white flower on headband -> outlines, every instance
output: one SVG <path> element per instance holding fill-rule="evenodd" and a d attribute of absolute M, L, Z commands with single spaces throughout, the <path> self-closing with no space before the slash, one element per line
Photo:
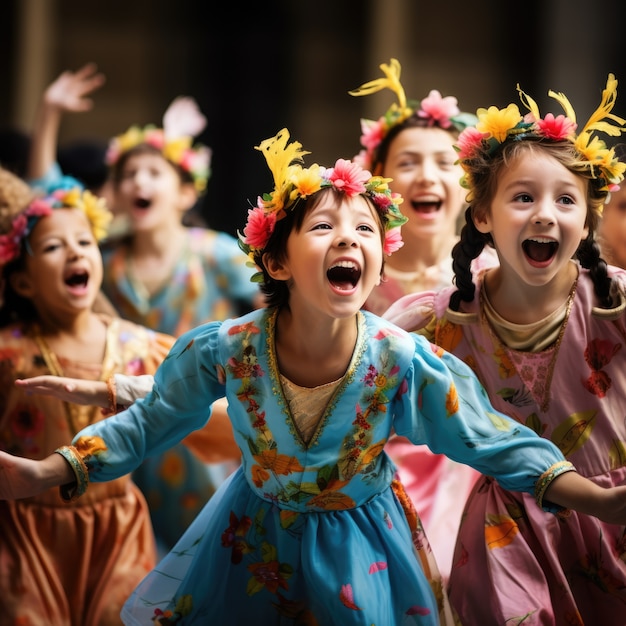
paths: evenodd
<path fill-rule="evenodd" d="M 193 98 L 184 96 L 179 96 L 170 104 L 163 117 L 163 130 L 166 141 L 171 141 L 186 136 L 197 137 L 205 128 L 207 123 L 207 119 L 201 112 L 197 104 Z"/>

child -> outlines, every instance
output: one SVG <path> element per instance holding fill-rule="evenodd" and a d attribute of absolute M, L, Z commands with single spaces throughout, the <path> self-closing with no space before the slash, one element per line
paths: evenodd
<path fill-rule="evenodd" d="M 111 174 L 113 201 L 117 213 L 125 217 L 129 226 L 129 236 L 109 241 L 103 248 L 104 266 L 103 292 L 118 312 L 125 318 L 177 337 L 200 323 L 226 319 L 263 305 L 263 298 L 257 284 L 250 281 L 253 272 L 233 235 L 206 228 L 188 228 L 183 223 L 183 216 L 195 205 L 209 178 L 210 150 L 192 139 L 204 129 L 206 121 L 192 98 L 176 98 L 165 113 L 162 128 L 133 126 L 124 134 L 111 140 L 108 158 Z M 134 479 L 148 498 L 160 551 L 165 552 L 171 548 L 227 475 L 236 468 L 237 463 L 212 464 L 207 466 L 198 462 L 184 446 L 175 446 L 164 454 L 149 459 L 134 473 Z"/>
<path fill-rule="evenodd" d="M 381 274 L 384 255 L 400 246 L 401 198 L 390 192 L 385 181 L 340 158 L 332 169 L 300 166 L 304 151 L 285 129 L 259 145 L 273 174 L 275 187 L 250 210 L 241 243 L 259 266 L 268 307 L 229 321 L 208 323 L 181 336 L 157 372 L 153 391 L 122 413 L 84 429 L 74 440 L 40 462 L 0 453 L 0 498 L 25 498 L 58 484 L 67 498 L 89 493 L 91 481 L 108 481 L 138 465 L 145 455 L 160 451 L 206 422 L 208 405 L 226 394 L 243 460 L 240 468 L 223 484 L 172 551 L 133 593 L 122 613 L 125 624 L 320 624 L 325 626 L 359 624 L 426 624 L 453 623 L 444 613 L 445 593 L 430 562 L 420 523 L 382 447 L 393 428 L 417 443 L 425 443 L 495 476 L 508 488 L 534 493 L 539 505 L 554 511 L 571 506 L 613 522 L 626 522 L 626 486 L 606 490 L 579 476 L 554 444 L 494 410 L 468 366 L 424 340 L 360 309 Z"/>
<path fill-rule="evenodd" d="M 461 112 L 453 96 L 442 97 L 439 91 L 433 89 L 421 102 L 407 101 L 400 79 L 401 64 L 393 57 L 389 64 L 380 65 L 385 77 L 368 82 L 350 94 L 361 97 L 389 88 L 398 99 L 377 121 L 361 119 L 363 151 L 354 159 L 364 167 L 391 180 L 390 188 L 405 198 L 403 208 L 408 219 L 402 230 L 404 246 L 386 261 L 384 279 L 372 291 L 365 304 L 366 309 L 381 315 L 399 298 L 411 293 L 451 286 L 453 277 L 451 251 L 458 240 L 457 223 L 464 205 L 465 190 L 458 184 L 463 171 L 458 163 L 454 145 L 460 132 L 478 120 L 474 115 Z M 416 446 L 403 437 L 392 437 L 385 449 L 398 468 L 398 474 L 418 511 L 432 547 L 442 576 L 447 580 L 451 568 L 454 545 L 464 503 L 480 474 L 467 465 L 457 463 L 444 455 L 435 455 L 425 446 Z M 480 259 L 481 265 L 497 263 L 490 248 Z"/>
<path fill-rule="evenodd" d="M 0 259 L 2 294 L 0 313 L 0 448 L 25 458 L 42 459 L 85 426 L 103 418 L 99 410 L 49 398 L 33 396 L 14 386 L 14 378 L 47 374 L 105 381 L 117 372 L 135 375 L 152 374 L 173 344 L 173 338 L 107 315 L 94 313 L 92 308 L 101 284 L 102 261 L 97 242 L 104 235 L 111 215 L 91 193 L 61 192 L 47 198 L 37 198 L 25 182 L 5 170 L 0 170 Z M 72 626 L 111 626 L 119 624 L 119 611 L 129 592 L 155 564 L 155 546 L 147 504 L 127 474 L 95 488 L 86 499 L 64 503 L 55 489 L 46 490 L 24 501 L 0 501 L 0 621 L 4 624 L 50 624 Z"/>
<path fill-rule="evenodd" d="M 604 206 L 598 230 L 598 243 L 600 244 L 603 258 L 610 264 L 622 268 L 626 268 L 626 186 L 622 184 L 610 193 L 610 198 Z"/>
<path fill-rule="evenodd" d="M 457 224 L 461 212 L 465 206 L 463 189 L 458 184 L 463 171 L 458 164 L 454 144 L 460 131 L 477 122 L 475 115 L 459 111 L 455 96 L 442 97 L 439 91 L 431 90 L 428 96 L 420 101 L 407 100 L 400 78 L 401 66 L 397 59 L 392 58 L 389 64 L 380 64 L 384 77 L 367 82 L 356 90 L 349 92 L 352 96 L 366 96 L 385 89 L 391 90 L 398 98 L 378 120 L 361 119 L 361 151 L 354 160 L 377 175 L 392 178 L 391 188 L 405 199 L 407 220 L 402 230 L 405 245 L 385 263 L 385 279 L 374 288 L 365 305 L 368 310 L 381 315 L 400 297 L 407 294 L 446 287 L 452 284 L 453 275 L 450 254 L 458 238 Z"/>
<path fill-rule="evenodd" d="M 620 135 L 626 122 L 612 113 L 618 83 L 610 74 L 601 104 L 577 135 L 575 112 L 564 94 L 549 92 L 562 106 L 566 115 L 540 117 L 536 103 L 520 89 L 520 99 L 530 112 L 523 118 L 515 103 L 500 111 L 495 107 L 478 110 L 479 125 L 462 133 L 457 144 L 470 202 L 460 241 L 453 253 L 457 287 L 439 292 L 403 297 L 385 315 L 407 329 L 430 329 L 428 337 L 469 364 L 481 380 L 495 407 L 557 445 L 583 476 L 606 488 L 626 482 L 626 393 L 626 352 L 623 348 L 626 332 L 624 284 L 626 273 L 606 265 L 593 238 L 608 191 L 622 180 L 625 168 L 595 132 Z M 574 512 L 556 517 L 542 513 L 527 495 L 505 485 L 486 473 L 478 482 L 466 506 L 457 541 L 449 588 L 452 601 L 464 625 L 496 625 L 596 624 L 622 626 L 625 622 L 626 572 L 623 522 L 611 524 Z M 487 243 L 495 245 L 500 264 L 473 278 L 469 265 Z"/>

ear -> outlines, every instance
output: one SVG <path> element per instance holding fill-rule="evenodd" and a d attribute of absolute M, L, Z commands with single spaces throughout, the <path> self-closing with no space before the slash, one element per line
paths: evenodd
<path fill-rule="evenodd" d="M 9 278 L 9 282 L 13 290 L 20 296 L 31 300 L 35 294 L 35 289 L 30 280 L 29 276 L 24 271 L 16 271 Z"/>
<path fill-rule="evenodd" d="M 275 280 L 288 281 L 291 277 L 290 270 L 282 260 L 278 260 L 266 252 L 262 257 L 263 264 L 270 276 Z"/>
<path fill-rule="evenodd" d="M 472 220 L 476 228 L 480 233 L 485 234 L 489 234 L 492 229 L 490 218 L 488 213 L 482 211 L 480 212 L 476 212 L 472 214 Z"/>
<path fill-rule="evenodd" d="M 183 213 L 194 206 L 198 199 L 198 194 L 195 187 L 193 183 L 184 183 L 181 185 L 180 192 L 179 208 Z"/>

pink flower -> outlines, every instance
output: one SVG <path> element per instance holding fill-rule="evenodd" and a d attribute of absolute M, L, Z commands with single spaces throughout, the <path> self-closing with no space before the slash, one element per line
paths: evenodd
<path fill-rule="evenodd" d="M 156 129 L 150 129 L 145 131 L 144 139 L 145 143 L 150 145 L 158 149 L 162 149 L 165 144 L 164 134 L 162 129 L 154 128 Z"/>
<path fill-rule="evenodd" d="M 53 212 L 50 204 L 41 198 L 37 198 L 31 202 L 25 213 L 26 217 L 35 216 L 44 216 L 49 215 Z"/>
<path fill-rule="evenodd" d="M 334 167 L 326 170 L 324 175 L 337 189 L 342 190 L 350 197 L 366 192 L 365 184 L 371 177 L 371 173 L 352 161 L 342 159 L 338 159 Z"/>
<path fill-rule="evenodd" d="M 483 138 L 487 138 L 490 134 L 486 133 L 482 133 L 474 127 L 468 127 L 462 131 L 457 140 L 458 156 L 460 160 L 462 160 L 474 158 L 481 147 Z"/>
<path fill-rule="evenodd" d="M 559 115 L 555 118 L 552 113 L 548 113 L 543 120 L 537 120 L 537 125 L 543 135 L 547 138 L 553 140 L 562 140 L 572 136 L 577 128 L 577 124 L 563 114 Z"/>
<path fill-rule="evenodd" d="M 452 125 L 450 118 L 461 113 L 457 105 L 458 101 L 457 98 L 452 96 L 442 97 L 438 90 L 431 90 L 428 96 L 421 101 L 418 116 L 429 120 L 429 125 L 437 124 L 444 129 L 448 128 Z"/>
<path fill-rule="evenodd" d="M 4 264 L 18 257 L 20 251 L 19 246 L 20 240 L 13 239 L 6 235 L 0 235 L 0 263 Z"/>
<path fill-rule="evenodd" d="M 384 254 L 389 255 L 396 251 L 404 245 L 401 234 L 401 228 L 397 227 L 389 230 L 385 234 L 385 239 L 383 249 Z"/>
<path fill-rule="evenodd" d="M 270 237 L 274 230 L 276 222 L 276 212 L 270 212 L 266 213 L 264 209 L 258 206 L 248 211 L 248 220 L 243 232 L 244 236 L 244 243 L 255 249 L 264 249 Z"/>
<path fill-rule="evenodd" d="M 374 150 L 381 142 L 384 136 L 384 129 L 383 117 L 377 121 L 362 119 L 361 122 L 361 128 L 362 134 L 360 139 L 361 145 L 369 151 Z"/>

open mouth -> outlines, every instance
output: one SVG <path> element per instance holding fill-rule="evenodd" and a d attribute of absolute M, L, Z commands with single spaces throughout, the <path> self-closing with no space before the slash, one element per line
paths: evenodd
<path fill-rule="evenodd" d="M 65 276 L 64 281 L 67 286 L 75 288 L 78 287 L 86 287 L 88 283 L 89 279 L 89 273 L 85 270 L 77 270 L 72 272 Z"/>
<path fill-rule="evenodd" d="M 441 201 L 432 201 L 428 202 L 418 201 L 411 201 L 411 206 L 414 211 L 418 213 L 428 214 L 429 213 L 434 213 L 440 210 L 441 206 Z"/>
<path fill-rule="evenodd" d="M 336 289 L 343 290 L 348 290 L 354 288 L 360 279 L 361 273 L 361 269 L 354 263 L 347 261 L 343 261 L 331 267 L 327 271 L 327 277 L 329 281 Z"/>
<path fill-rule="evenodd" d="M 143 198 L 137 198 L 134 202 L 134 208 L 142 210 L 146 210 L 146 209 L 150 208 L 151 204 L 151 200 L 150 200 Z"/>
<path fill-rule="evenodd" d="M 545 238 L 534 238 L 525 240 L 522 244 L 523 251 L 530 260 L 539 263 L 545 263 L 555 256 L 559 246 L 558 242 L 554 240 Z"/>

